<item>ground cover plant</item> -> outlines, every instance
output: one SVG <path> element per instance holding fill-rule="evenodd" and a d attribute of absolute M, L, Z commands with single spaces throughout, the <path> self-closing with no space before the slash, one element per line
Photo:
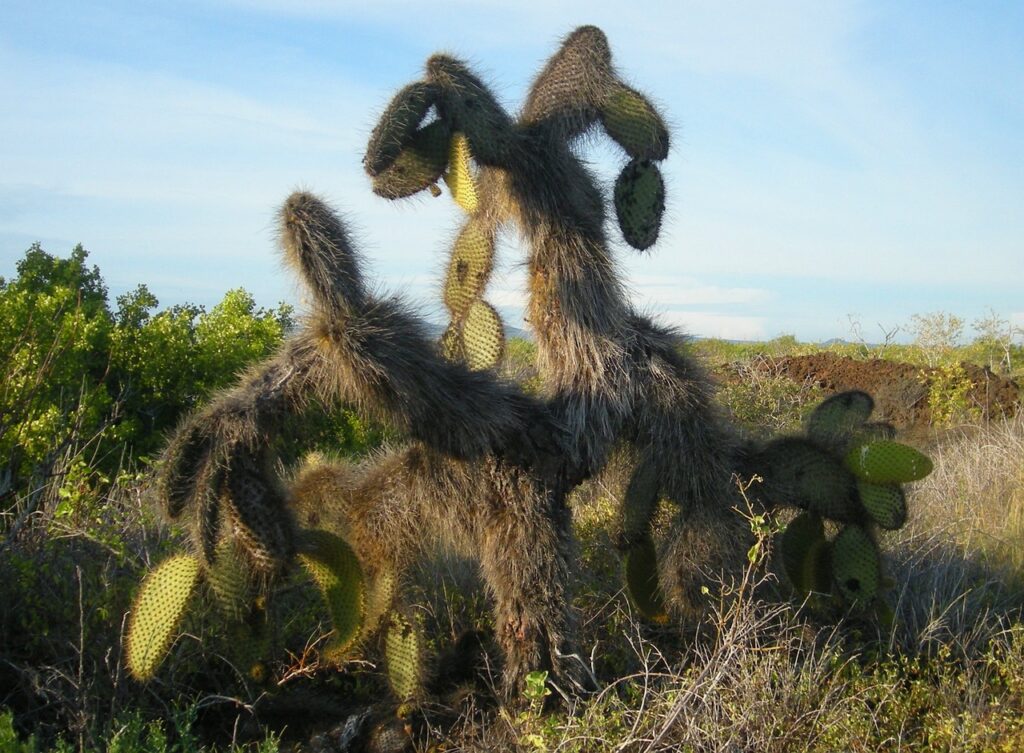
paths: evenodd
<path fill-rule="evenodd" d="M 1020 485 L 1020 423 L 1007 418 L 934 443 L 942 487 L 899 488 L 931 468 L 921 455 L 892 441 L 891 427 L 867 422 L 874 402 L 860 391 L 820 400 L 828 386 L 796 385 L 754 363 L 740 390 L 715 392 L 693 345 L 628 310 L 606 252 L 600 196 L 566 144 L 599 125 L 630 157 L 614 192 L 618 223 L 628 242 L 641 249 L 654 242 L 664 198 L 654 161 L 665 155 L 668 137 L 648 100 L 617 78 L 599 30 L 575 31 L 538 78 L 521 120 L 513 122 L 458 60 L 432 57 L 425 80 L 400 91 L 372 137 L 366 164 L 378 192 L 394 198 L 445 182 L 469 216 L 454 248 L 444 297 L 453 319 L 437 350 L 398 303 L 369 295 L 343 224 L 314 196 L 295 194 L 280 213 L 286 254 L 314 294 L 315 310 L 285 338 L 281 319 L 236 386 L 211 395 L 195 377 L 197 410 L 172 433 L 154 484 L 123 457 L 115 477 L 94 475 L 89 448 L 136 416 L 122 390 L 92 411 L 93 435 L 73 421 L 60 445 L 65 463 L 42 467 L 49 486 L 32 483 L 38 462 L 13 478 L 3 565 L 13 609 L 4 619 L 4 733 L 11 745 L 193 749 L 206 744 L 303 744 L 326 750 L 479 749 L 651 750 L 997 748 L 1020 734 L 1019 555 L 1013 539 Z M 530 236 L 536 343 L 515 348 L 528 388 L 491 372 L 505 348 L 499 319 L 484 300 L 493 236 L 502 221 L 516 221 Z M 96 270 L 62 282 L 95 291 L 92 314 L 111 331 L 144 329 L 148 302 L 112 321 Z M 15 337 L 11 352 L 38 338 L 48 345 L 27 373 L 40 385 L 66 349 L 57 333 Z M 207 333 L 225 346 L 238 339 L 234 324 L 269 320 L 249 305 Z M 84 396 L 107 386 L 108 371 L 88 362 L 80 369 Z M 205 319 L 195 311 L 176 332 L 189 349 Z M 147 491 L 176 522 L 171 528 L 152 519 Z M 311 405 L 329 412 L 298 438 L 288 428 L 308 425 Z M 891 528 L 884 574 L 875 527 Z M 983 488 L 972 487 L 982 456 L 992 469 Z M 981 496 L 994 512 L 982 525 L 973 502 Z M 352 458 L 387 435 L 390 447 Z M 942 500 L 917 513 L 930 488 Z M 389 428 L 365 429 L 367 413 Z"/>

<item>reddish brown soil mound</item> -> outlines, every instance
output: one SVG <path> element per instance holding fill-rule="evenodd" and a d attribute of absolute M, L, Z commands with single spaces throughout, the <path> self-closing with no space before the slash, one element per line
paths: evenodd
<path fill-rule="evenodd" d="M 858 388 L 871 394 L 876 400 L 876 418 L 894 423 L 899 428 L 918 428 L 928 426 L 931 418 L 927 399 L 931 382 L 936 370 L 888 360 L 858 360 L 829 353 L 820 353 L 815 355 L 783 357 L 772 364 L 777 371 L 801 383 L 811 382 L 830 393 Z M 997 375 L 987 368 L 965 363 L 963 367 L 972 384 L 968 399 L 981 410 L 983 418 L 992 418 L 1013 415 L 1018 408 L 1023 394 L 1015 381 Z"/>

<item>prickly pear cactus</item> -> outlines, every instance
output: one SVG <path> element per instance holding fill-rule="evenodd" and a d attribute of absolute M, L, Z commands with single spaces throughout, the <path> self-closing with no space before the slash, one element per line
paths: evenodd
<path fill-rule="evenodd" d="M 906 494 L 901 485 L 924 478 L 932 470 L 931 460 L 915 449 L 892 440 L 891 427 L 867 422 L 875 405 L 868 394 L 857 391 L 838 394 L 822 402 L 807 418 L 805 436 L 782 438 L 768 444 L 758 456 L 764 472 L 761 495 L 774 503 L 799 507 L 805 511 L 791 521 L 781 539 L 781 559 L 784 571 L 798 595 L 831 593 L 847 604 L 865 608 L 876 604 L 882 595 L 883 565 L 878 539 L 879 529 L 898 530 L 907 520 Z M 839 524 L 838 534 L 830 541 L 826 536 L 824 520 Z"/>
<path fill-rule="evenodd" d="M 132 609 L 125 648 L 125 657 L 129 671 L 136 679 L 144 681 L 152 678 L 173 642 L 200 579 L 201 567 L 199 559 L 189 554 L 179 554 L 166 559 L 149 573 L 142 583 Z"/>
<path fill-rule="evenodd" d="M 339 661 L 345 658 L 348 651 L 360 636 L 365 614 L 365 585 L 361 567 L 355 554 L 346 542 L 338 536 L 327 531 L 313 530 L 305 533 L 298 557 L 299 561 L 320 590 L 325 605 L 331 618 L 333 634 L 323 653 L 330 660 Z"/>

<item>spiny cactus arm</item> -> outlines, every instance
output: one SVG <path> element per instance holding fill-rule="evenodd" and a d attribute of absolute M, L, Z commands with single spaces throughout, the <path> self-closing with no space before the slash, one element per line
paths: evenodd
<path fill-rule="evenodd" d="M 443 358 L 422 323 L 396 298 L 380 298 L 367 292 L 359 275 L 357 257 L 342 221 L 326 204 L 310 194 L 298 193 L 288 199 L 282 212 L 281 236 L 286 259 L 305 281 L 312 295 L 313 312 L 306 325 L 306 338 L 316 346 L 317 361 L 311 381 L 322 399 L 357 405 L 363 411 L 384 420 L 436 450 L 463 459 L 477 458 L 495 451 L 518 464 L 529 465 L 561 452 L 561 432 L 541 402 L 525 395 L 519 387 L 488 372 L 477 372 Z"/>
<path fill-rule="evenodd" d="M 604 33 L 595 26 L 582 26 L 570 34 L 533 83 L 520 122 L 525 125 L 542 126 L 566 141 L 584 133 L 599 121 L 609 136 L 619 144 L 632 160 L 662 160 L 668 155 L 669 135 L 665 122 L 649 99 L 625 83 L 615 70 L 609 45 Z"/>
<path fill-rule="evenodd" d="M 177 519 L 187 511 L 193 514 L 193 539 L 207 563 L 214 561 L 220 530 L 222 512 L 227 512 L 233 526 L 252 545 L 243 547 L 257 564 L 261 561 L 271 566 L 291 551 L 289 520 L 262 460 L 272 437 L 277 434 L 284 419 L 301 410 L 312 391 L 311 377 L 315 376 L 319 355 L 315 344 L 301 334 L 286 341 L 275 356 L 249 370 L 235 387 L 216 394 L 209 405 L 188 417 L 172 435 L 164 451 L 156 480 L 156 491 L 170 519 Z"/>

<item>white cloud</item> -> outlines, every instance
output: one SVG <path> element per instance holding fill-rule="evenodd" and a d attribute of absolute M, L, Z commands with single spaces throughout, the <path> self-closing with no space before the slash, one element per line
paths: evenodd
<path fill-rule="evenodd" d="M 656 315 L 656 319 L 681 328 L 688 334 L 705 337 L 713 337 L 737 340 L 764 340 L 767 335 L 765 319 L 761 317 L 743 316 L 711 312 L 670 311 Z"/>

